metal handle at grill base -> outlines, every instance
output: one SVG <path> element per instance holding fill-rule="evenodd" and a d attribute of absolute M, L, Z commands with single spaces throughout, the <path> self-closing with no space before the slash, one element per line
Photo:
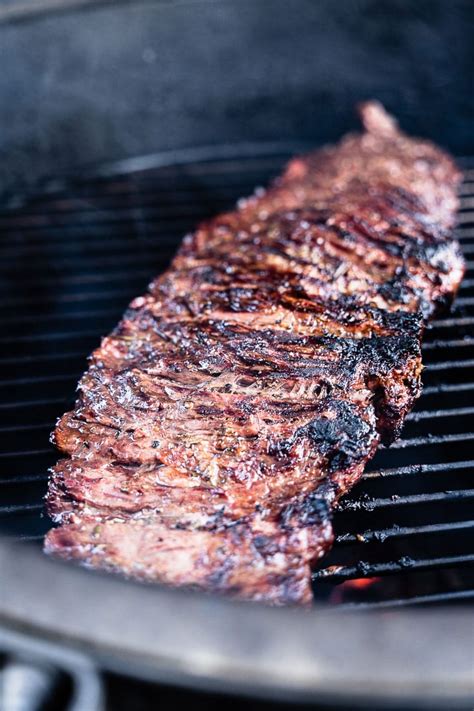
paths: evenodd
<path fill-rule="evenodd" d="M 68 711 L 104 711 L 104 693 L 97 668 L 86 655 L 60 647 L 37 637 L 32 638 L 20 632 L 5 629 L 0 626 L 0 650 L 5 654 L 9 655 L 9 659 L 0 672 L 0 710 L 5 711 L 41 711 L 53 694 L 58 681 L 58 671 L 66 673 L 72 685 L 72 691 L 64 709 Z"/>

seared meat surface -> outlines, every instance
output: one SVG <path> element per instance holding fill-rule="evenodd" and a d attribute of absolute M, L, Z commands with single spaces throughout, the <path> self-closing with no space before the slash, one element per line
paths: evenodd
<path fill-rule="evenodd" d="M 406 137 L 377 103 L 361 106 L 364 131 L 330 147 L 291 161 L 282 177 L 268 189 L 240 202 L 236 210 L 203 224 L 185 239 L 169 270 L 152 283 L 147 294 L 134 300 L 119 325 L 92 355 L 89 370 L 81 380 L 75 409 L 61 418 L 54 433 L 55 444 L 67 455 L 53 468 L 48 495 L 48 511 L 58 526 L 46 535 L 46 552 L 141 579 L 195 587 L 278 604 L 307 602 L 311 600 L 310 567 L 332 545 L 331 507 L 358 479 L 380 442 L 394 440 L 420 391 L 420 343 L 426 319 L 453 299 L 463 274 L 463 260 L 451 233 L 457 206 L 456 189 L 461 176 L 452 161 L 430 143 Z"/>

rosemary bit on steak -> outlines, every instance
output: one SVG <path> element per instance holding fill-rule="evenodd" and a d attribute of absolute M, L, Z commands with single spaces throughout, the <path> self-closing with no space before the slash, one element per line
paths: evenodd
<path fill-rule="evenodd" d="M 427 318 L 452 301 L 463 275 L 463 260 L 453 234 L 460 174 L 450 158 L 430 143 L 406 137 L 379 104 L 372 102 L 360 107 L 364 132 L 346 137 L 337 145 L 294 159 L 270 188 L 240 202 L 236 210 L 212 219 L 186 237 L 170 268 L 152 283 L 147 294 L 134 300 L 116 329 L 102 341 L 81 381 L 76 407 L 59 420 L 53 440 L 66 455 L 53 469 L 47 498 L 49 513 L 58 526 L 47 534 L 46 552 L 144 580 L 197 588 L 277 604 L 311 601 L 310 567 L 332 546 L 331 508 L 357 481 L 381 441 L 388 443 L 399 435 L 405 416 L 420 393 L 421 338 Z"/>

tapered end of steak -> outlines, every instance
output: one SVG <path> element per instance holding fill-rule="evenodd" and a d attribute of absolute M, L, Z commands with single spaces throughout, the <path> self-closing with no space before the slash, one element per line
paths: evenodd
<path fill-rule="evenodd" d="M 379 104 L 370 101 L 359 108 L 365 131 L 345 137 L 338 145 L 295 159 L 269 189 L 240 202 L 238 209 L 205 223 L 185 239 L 169 270 L 153 282 L 147 294 L 134 300 L 118 326 L 94 352 L 89 369 L 80 382 L 76 407 L 59 420 L 53 439 L 65 456 L 53 469 L 47 498 L 48 510 L 58 527 L 47 534 L 45 546 L 47 553 L 145 581 L 183 586 L 277 604 L 306 603 L 311 599 L 310 566 L 323 555 L 332 542 L 330 509 L 358 480 L 381 440 L 388 443 L 399 435 L 405 417 L 420 393 L 421 341 L 426 321 L 454 298 L 465 266 L 452 234 L 460 175 L 452 160 L 429 142 L 408 138 Z"/>
<path fill-rule="evenodd" d="M 393 116 L 388 113 L 380 102 L 376 101 L 361 102 L 357 107 L 362 124 L 366 132 L 373 135 L 377 135 L 389 140 L 395 139 L 399 133 L 398 123 Z"/>

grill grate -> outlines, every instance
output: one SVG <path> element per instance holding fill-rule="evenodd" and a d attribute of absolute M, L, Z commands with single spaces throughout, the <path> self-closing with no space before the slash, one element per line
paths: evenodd
<path fill-rule="evenodd" d="M 295 147 L 256 148 L 253 157 L 238 157 L 238 149 L 224 157 L 152 168 L 127 170 L 118 175 L 111 170 L 95 177 L 47 186 L 43 192 L 27 197 L 13 196 L 0 212 L 0 318 L 3 353 L 0 357 L 0 532 L 19 540 L 40 541 L 50 522 L 41 514 L 48 469 L 57 456 L 47 440 L 56 418 L 73 403 L 76 382 L 86 366 L 86 356 L 118 320 L 130 299 L 144 290 L 150 278 L 166 267 L 183 235 L 204 218 L 233 206 L 236 200 L 276 175 Z M 424 340 L 424 391 L 416 411 L 409 416 L 402 439 L 389 448 L 380 450 L 359 485 L 341 502 L 335 518 L 336 546 L 314 574 L 316 596 L 347 606 L 392 607 L 460 602 L 474 598 L 473 442 L 472 419 L 474 412 L 474 173 L 474 159 L 462 159 L 466 177 L 461 190 L 462 202 L 458 232 L 469 266 L 454 312 L 433 322 Z"/>

